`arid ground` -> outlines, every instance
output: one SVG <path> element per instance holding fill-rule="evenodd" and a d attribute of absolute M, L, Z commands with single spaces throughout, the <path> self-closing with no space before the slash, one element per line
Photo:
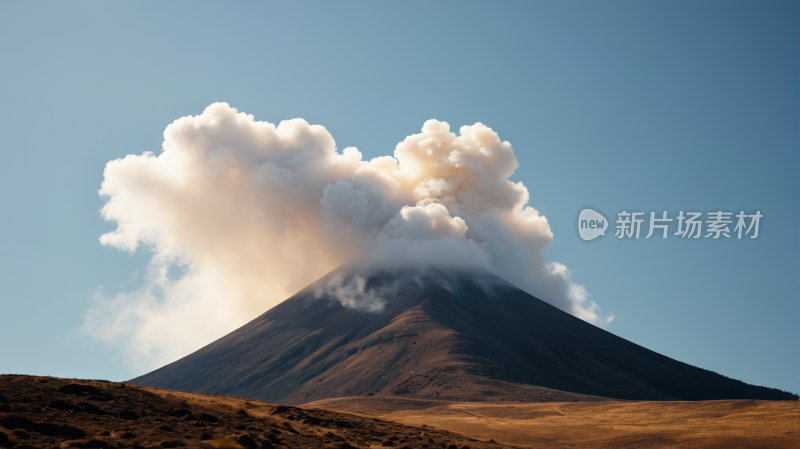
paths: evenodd
<path fill-rule="evenodd" d="M 465 402 L 375 396 L 327 399 L 297 407 L 283 406 L 241 398 L 183 393 L 122 383 L 2 374 L 0 378 L 0 447 L 19 449 L 44 448 L 266 448 L 325 448 L 462 449 L 514 447 L 561 448 L 656 448 L 682 447 L 737 448 L 800 448 L 800 403 L 795 401 L 763 401 L 741 400 L 674 402 L 614 401 L 513 403 L 509 401 Z"/>
<path fill-rule="evenodd" d="M 30 376 L 4 375 L 0 377 L 0 446 L 16 449 L 47 448 L 234 448 L 261 449 L 284 448 L 317 448 L 346 449 L 371 447 L 475 449 L 502 448 L 500 444 L 480 441 L 445 431 L 420 426 L 416 427 L 369 418 L 321 410 L 309 410 L 238 398 L 180 393 L 119 383 Z"/>
<path fill-rule="evenodd" d="M 526 447 L 563 448 L 800 448 L 800 401 L 769 401 L 739 400 L 668 402 L 638 401 L 511 403 L 464 402 L 372 397 L 329 399 L 303 405 L 380 418 L 414 426 L 425 424 L 465 435 L 480 440 L 492 439 L 500 443 Z"/>

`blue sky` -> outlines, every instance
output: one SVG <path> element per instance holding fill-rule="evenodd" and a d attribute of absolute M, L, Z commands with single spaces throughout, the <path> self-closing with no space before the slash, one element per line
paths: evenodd
<path fill-rule="evenodd" d="M 114 228 L 99 216 L 102 199 L 97 195 L 106 161 L 160 149 L 165 127 L 179 117 L 201 113 L 211 102 L 222 101 L 270 123 L 297 116 L 327 127 L 341 148 L 355 145 L 367 158 L 387 154 L 431 117 L 449 122 L 453 128 L 482 121 L 513 145 L 521 166 L 511 179 L 525 183 L 531 193 L 530 204 L 548 217 L 556 240 L 546 255 L 566 265 L 604 310 L 617 316 L 607 330 L 665 355 L 751 383 L 799 392 L 798 325 L 798 139 L 798 6 L 796 2 L 436 2 L 252 2 L 85 2 L 61 3 L 0 2 L 0 82 L 2 150 L 0 185 L 0 371 L 85 378 L 126 379 L 135 376 L 115 350 L 77 332 L 98 287 L 109 294 L 136 286 L 149 259 L 146 250 L 132 255 L 99 245 L 98 236 Z M 576 213 L 587 204 L 612 215 L 621 210 L 663 211 L 760 210 L 764 216 L 758 240 L 656 240 L 580 242 L 575 229 Z"/>

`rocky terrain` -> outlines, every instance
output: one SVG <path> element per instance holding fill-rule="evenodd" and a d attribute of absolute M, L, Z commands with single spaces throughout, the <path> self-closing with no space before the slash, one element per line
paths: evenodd
<path fill-rule="evenodd" d="M 3 374 L 0 378 L 0 447 L 19 449 L 44 448 L 243 448 L 251 449 L 294 448 L 348 449 L 353 448 L 386 448 L 471 449 L 509 447 L 425 426 L 414 427 L 369 417 L 362 417 L 330 411 L 282 406 L 249 399 L 181 393 L 120 383 L 94 380 L 79 380 Z"/>

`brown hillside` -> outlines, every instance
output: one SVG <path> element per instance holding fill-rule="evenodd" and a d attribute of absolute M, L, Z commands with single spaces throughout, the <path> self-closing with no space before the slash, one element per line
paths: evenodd
<path fill-rule="evenodd" d="M 44 448 L 243 448 L 252 449 L 293 448 L 301 449 L 404 448 L 435 449 L 451 448 L 498 448 L 502 446 L 423 426 L 415 427 L 374 419 L 321 410 L 300 409 L 238 398 L 181 393 L 120 383 L 3 374 L 0 378 L 0 447 L 19 449 Z"/>

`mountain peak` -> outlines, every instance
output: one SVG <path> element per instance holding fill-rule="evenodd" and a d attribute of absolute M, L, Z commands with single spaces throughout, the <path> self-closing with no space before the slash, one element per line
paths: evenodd
<path fill-rule="evenodd" d="M 178 361 L 131 381 L 137 384 L 189 392 L 239 396 L 281 403 L 297 404 L 344 396 L 398 396 L 466 400 L 490 400 L 555 401 L 619 399 L 663 400 L 724 399 L 791 399 L 776 390 L 753 386 L 662 356 L 574 317 L 522 291 L 487 270 L 476 268 L 383 269 L 366 271 L 355 262 L 335 270 L 241 328 Z"/>

